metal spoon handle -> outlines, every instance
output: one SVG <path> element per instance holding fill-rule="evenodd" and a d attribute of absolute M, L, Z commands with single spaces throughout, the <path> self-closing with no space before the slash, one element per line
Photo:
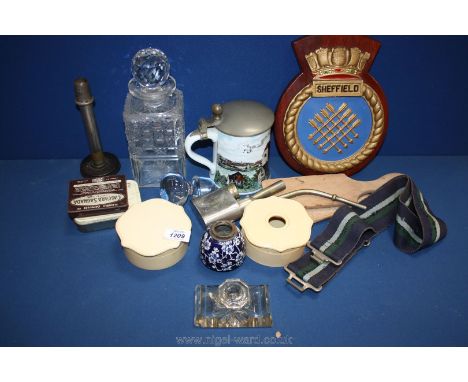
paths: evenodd
<path fill-rule="evenodd" d="M 286 186 L 284 182 L 280 180 L 280 181 L 276 182 L 265 188 L 252 195 L 250 198 L 252 200 L 260 199 L 275 195 L 276 194 L 286 189 Z"/>
<path fill-rule="evenodd" d="M 348 205 L 364 210 L 366 210 L 367 207 L 361 204 L 352 201 L 334 194 L 312 189 L 306 189 L 304 190 L 300 190 L 292 191 L 279 196 L 281 197 L 292 198 L 303 195 L 312 195 L 322 197 L 333 200 L 335 200 Z"/>

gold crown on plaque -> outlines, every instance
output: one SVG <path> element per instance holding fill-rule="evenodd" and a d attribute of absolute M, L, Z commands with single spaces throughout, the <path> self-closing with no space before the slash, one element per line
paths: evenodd
<path fill-rule="evenodd" d="M 369 52 L 364 52 L 360 49 L 356 47 L 349 48 L 345 47 L 335 47 L 331 48 L 319 48 L 305 56 L 311 70 L 314 76 L 318 75 L 318 76 L 343 73 L 350 74 L 359 74 L 364 68 L 370 56 Z"/>

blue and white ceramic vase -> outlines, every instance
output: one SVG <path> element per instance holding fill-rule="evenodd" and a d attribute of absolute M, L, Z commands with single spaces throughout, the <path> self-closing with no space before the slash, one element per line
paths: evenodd
<path fill-rule="evenodd" d="M 244 262 L 245 256 L 245 243 L 242 234 L 236 225 L 229 221 L 219 221 L 213 223 L 208 227 L 207 231 L 203 234 L 200 247 L 200 257 L 204 265 L 210 269 L 220 272 L 230 271 L 239 267 Z"/>

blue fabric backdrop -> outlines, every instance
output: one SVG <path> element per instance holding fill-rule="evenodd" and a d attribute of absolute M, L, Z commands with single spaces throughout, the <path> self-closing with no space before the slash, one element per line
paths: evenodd
<path fill-rule="evenodd" d="M 169 56 L 172 72 L 185 96 L 186 132 L 193 130 L 201 116 L 209 114 L 211 103 L 243 98 L 254 99 L 263 102 L 274 109 L 284 89 L 299 70 L 291 45 L 292 41 L 301 36 L 172 36 L 92 37 L 55 36 L 25 37 L 0 37 L 2 88 L 0 95 L 1 120 L 0 159 L 63 158 L 83 158 L 87 152 L 87 144 L 80 117 L 74 106 L 73 91 L 73 78 L 80 76 L 88 77 L 96 100 L 96 114 L 104 147 L 122 158 L 128 155 L 122 120 L 122 111 L 130 73 L 130 61 L 135 51 L 148 46 L 160 48 Z M 371 72 L 383 87 L 389 102 L 389 132 L 381 153 L 385 155 L 468 155 L 468 134 L 465 101 L 468 88 L 465 79 L 468 61 L 468 37 L 402 36 L 374 36 L 383 44 Z"/>

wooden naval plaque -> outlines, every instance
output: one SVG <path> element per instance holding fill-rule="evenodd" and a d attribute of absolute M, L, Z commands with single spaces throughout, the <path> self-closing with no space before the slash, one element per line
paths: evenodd
<path fill-rule="evenodd" d="M 378 152 L 386 134 L 388 117 L 386 100 L 383 92 L 377 81 L 368 73 L 381 44 L 370 38 L 362 36 L 309 36 L 296 40 L 292 44 L 302 72 L 292 81 L 281 97 L 276 111 L 275 126 L 275 136 L 278 148 L 283 157 L 292 168 L 302 174 L 339 173 L 354 174 L 368 164 Z"/>

